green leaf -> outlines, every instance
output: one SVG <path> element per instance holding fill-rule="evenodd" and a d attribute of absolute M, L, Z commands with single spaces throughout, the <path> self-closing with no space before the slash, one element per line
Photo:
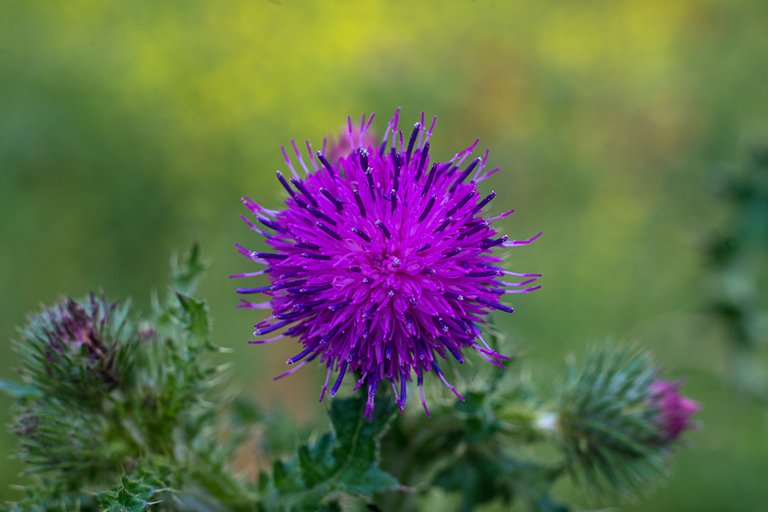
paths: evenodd
<path fill-rule="evenodd" d="M 328 503 L 319 506 L 317 510 L 319 512 L 342 512 L 343 510 L 342 505 L 337 501 L 335 500 Z"/>
<path fill-rule="evenodd" d="M 503 467 L 498 457 L 469 449 L 465 455 L 438 474 L 434 481 L 435 485 L 449 491 L 457 492 L 462 496 L 461 511 L 471 511 L 478 505 L 500 498 L 504 503 L 511 503 L 514 496 L 514 486 L 503 480 Z"/>
<path fill-rule="evenodd" d="M 361 396 L 333 401 L 329 413 L 333 430 L 321 436 L 312 443 L 301 446 L 293 458 L 274 462 L 272 474 L 262 480 L 260 484 L 263 493 L 261 506 L 266 510 L 294 511 L 315 510 L 325 501 L 324 507 L 332 507 L 332 503 L 325 500 L 330 496 L 343 494 L 371 499 L 375 493 L 398 489 L 400 485 L 394 477 L 379 467 L 379 451 L 380 441 L 394 415 L 395 407 L 391 400 L 377 401 L 372 422 L 364 418 L 365 397 Z"/>
<path fill-rule="evenodd" d="M 348 492 L 370 496 L 377 491 L 397 489 L 398 484 L 396 479 L 378 467 L 379 453 L 379 440 L 386 430 L 391 419 L 394 415 L 395 405 L 390 399 L 378 402 L 371 423 L 363 417 L 364 399 L 334 400 L 330 413 L 331 419 L 338 443 L 333 452 L 334 457 L 339 465 L 338 476 L 339 486 Z"/>
<path fill-rule="evenodd" d="M 198 284 L 206 270 L 208 264 L 202 259 L 200 244 L 196 243 L 184 254 L 177 257 L 172 261 L 171 276 L 172 285 L 175 290 L 186 295 L 191 295 L 195 293 Z"/>
<path fill-rule="evenodd" d="M 197 339 L 202 340 L 207 344 L 210 332 L 210 322 L 207 305 L 204 301 L 176 291 L 176 296 L 181 307 L 181 320 L 186 331 Z"/>
<path fill-rule="evenodd" d="M 476 509 L 478 505 L 498 500 L 509 506 L 516 498 L 523 502 L 527 510 L 534 512 L 568 512 L 560 505 L 553 502 L 549 496 L 549 491 L 561 472 L 559 468 L 528 460 L 519 459 L 505 453 L 503 447 L 492 443 L 472 446 L 459 458 L 437 475 L 434 484 L 446 490 L 460 493 L 462 497 L 461 510 L 469 512 Z"/>
<path fill-rule="evenodd" d="M 91 493 L 83 491 L 70 489 L 66 486 L 57 485 L 45 480 L 43 485 L 16 486 L 25 495 L 19 502 L 0 504 L 0 510 L 6 510 L 10 512 L 73 512 L 98 510 L 95 498 Z"/>
<path fill-rule="evenodd" d="M 139 471 L 135 475 L 122 477 L 120 487 L 111 491 L 99 493 L 98 498 L 100 509 L 106 512 L 141 512 L 145 510 L 149 510 L 152 505 L 160 501 L 160 495 L 167 491 L 167 486 L 156 476 L 146 471 Z"/>

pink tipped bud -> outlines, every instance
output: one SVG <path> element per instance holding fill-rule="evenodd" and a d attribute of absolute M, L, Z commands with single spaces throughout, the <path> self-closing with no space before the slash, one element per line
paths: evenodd
<path fill-rule="evenodd" d="M 650 401 L 658 410 L 658 424 L 665 444 L 669 444 L 677 440 L 684 431 L 693 429 L 697 426 L 692 420 L 693 415 L 700 409 L 700 405 L 696 402 L 679 393 L 679 389 L 683 382 L 678 381 L 668 381 L 659 379 L 650 384 Z"/>

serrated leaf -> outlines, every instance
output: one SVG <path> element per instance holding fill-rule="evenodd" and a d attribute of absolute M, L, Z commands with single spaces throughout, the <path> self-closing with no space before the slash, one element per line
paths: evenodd
<path fill-rule="evenodd" d="M 98 495 L 101 510 L 105 512 L 141 512 L 150 508 L 153 504 L 157 502 L 160 494 L 166 491 L 166 486 L 155 476 L 147 472 L 141 471 L 131 476 L 124 476 L 119 487 L 109 492 L 103 492 Z"/>
<path fill-rule="evenodd" d="M 195 243 L 187 252 L 172 261 L 171 276 L 172 285 L 175 290 L 186 295 L 191 295 L 195 293 L 198 284 L 206 270 L 207 266 L 206 262 L 202 259 L 202 252 L 199 244 Z"/>
<path fill-rule="evenodd" d="M 363 417 L 364 400 L 360 399 L 334 400 L 330 413 L 331 419 L 338 443 L 334 451 L 334 458 L 339 465 L 338 476 L 339 486 L 348 492 L 370 496 L 375 492 L 397 488 L 398 483 L 396 479 L 378 467 L 379 453 L 379 441 L 394 414 L 395 404 L 389 400 L 378 403 L 374 413 L 374 420 L 370 422 Z"/>
<path fill-rule="evenodd" d="M 181 320 L 184 324 L 185 330 L 194 336 L 198 339 L 203 340 L 207 343 L 210 331 L 210 321 L 207 306 L 205 302 L 177 291 L 176 296 L 180 304 L 182 315 Z"/>
<path fill-rule="evenodd" d="M 379 467 L 379 444 L 394 414 L 395 405 L 389 400 L 378 401 L 371 423 L 363 417 L 365 402 L 363 396 L 334 401 L 329 412 L 332 426 L 332 431 L 318 438 L 315 442 L 301 446 L 296 456 L 284 461 L 276 461 L 271 476 L 259 482 L 263 492 L 262 507 L 266 510 L 294 511 L 315 510 L 322 506 L 329 507 L 330 503 L 323 503 L 328 496 L 340 493 L 369 498 L 378 492 L 397 489 L 400 485 L 394 477 Z"/>

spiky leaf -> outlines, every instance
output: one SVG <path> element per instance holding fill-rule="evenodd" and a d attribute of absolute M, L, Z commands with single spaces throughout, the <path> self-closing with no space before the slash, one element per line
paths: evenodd
<path fill-rule="evenodd" d="M 171 279 L 172 287 L 179 292 L 187 295 L 191 295 L 195 293 L 198 284 L 205 272 L 207 267 L 207 263 L 202 256 L 202 252 L 198 243 L 196 243 L 185 253 L 177 257 L 172 261 L 171 272 Z"/>
<path fill-rule="evenodd" d="M 360 397 L 334 400 L 329 413 L 333 431 L 319 437 L 315 442 L 301 446 L 295 456 L 285 461 L 275 461 L 271 475 L 263 476 L 260 484 L 263 494 L 261 506 L 264 511 L 291 511 L 314 510 L 321 506 L 330 506 L 325 498 L 341 493 L 370 498 L 377 492 L 397 489 L 399 485 L 396 479 L 379 467 L 379 443 L 394 414 L 395 407 L 391 400 L 382 400 L 376 404 L 373 420 L 369 422 L 363 415 L 365 400 Z"/>
<path fill-rule="evenodd" d="M 105 512 L 141 512 L 150 508 L 153 504 L 158 502 L 162 493 L 166 492 L 168 486 L 157 476 L 149 472 L 139 471 L 135 475 L 122 477 L 120 486 L 111 491 L 100 493 L 98 499 L 101 509 Z"/>

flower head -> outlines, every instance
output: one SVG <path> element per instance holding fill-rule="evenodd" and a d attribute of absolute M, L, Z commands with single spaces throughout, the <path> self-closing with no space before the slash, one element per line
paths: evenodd
<path fill-rule="evenodd" d="M 665 444 L 673 443 L 685 431 L 693 428 L 692 416 L 701 408 L 699 404 L 679 393 L 679 388 L 683 384 L 679 381 L 670 381 L 658 379 L 652 382 L 649 389 L 651 402 L 658 410 L 657 420 L 662 438 Z"/>
<path fill-rule="evenodd" d="M 22 360 L 22 374 L 39 388 L 45 388 L 60 397 L 66 396 L 75 400 L 89 396 L 95 396 L 105 389 L 109 390 L 117 386 L 122 375 L 122 362 L 126 360 L 122 345 L 123 340 L 131 334 L 125 323 L 126 306 L 111 302 L 102 296 L 92 294 L 82 299 L 66 298 L 30 318 L 29 322 L 21 331 L 21 336 L 16 345 Z"/>
<path fill-rule="evenodd" d="M 115 307 L 104 300 L 93 295 L 86 301 L 79 302 L 71 298 L 64 299 L 55 306 L 45 310 L 33 320 L 32 325 L 38 324 L 40 332 L 45 333 L 45 341 L 47 345 L 47 358 L 54 364 L 60 355 L 68 351 L 78 351 L 86 354 L 88 363 L 92 365 L 108 360 L 112 355 L 102 339 L 102 331 Z"/>
<path fill-rule="evenodd" d="M 328 369 L 320 400 L 329 388 L 334 396 L 347 375 L 356 375 L 355 389 L 365 387 L 369 397 L 365 414 L 371 416 L 375 391 L 384 380 L 390 382 L 401 410 L 406 402 L 408 382 L 415 378 L 426 411 L 422 387 L 424 375 L 433 372 L 453 393 L 462 398 L 445 377 L 439 363 L 451 357 L 462 364 L 465 350 L 473 350 L 497 366 L 507 358 L 493 351 L 482 338 L 479 326 L 493 309 L 512 313 L 513 309 L 502 302 L 506 295 L 531 291 L 538 274 L 518 274 L 503 269 L 494 249 L 529 244 L 534 238 L 516 241 L 498 233 L 490 222 L 506 217 L 512 211 L 486 218 L 484 211 L 497 194 L 480 195 L 476 186 L 499 169 L 485 170 L 488 154 L 470 159 L 478 140 L 446 162 L 431 161 L 430 142 L 434 121 L 428 129 L 422 117 L 405 136 L 399 129 L 399 110 L 388 124 L 381 143 L 374 146 L 369 130 L 373 116 L 356 128 L 351 123 L 340 147 L 329 151 L 337 157 L 328 160 L 322 151 L 314 153 L 307 142 L 308 163 L 292 141 L 297 167 L 283 150 L 290 176 L 277 171 L 277 179 L 288 194 L 284 210 L 268 210 L 246 197 L 244 203 L 260 225 L 243 218 L 253 230 L 265 237 L 273 252 L 252 251 L 237 245 L 240 252 L 266 269 L 232 277 L 249 277 L 266 273 L 272 284 L 238 289 L 239 294 L 265 294 L 270 302 L 241 301 L 240 307 L 272 310 L 273 315 L 256 325 L 255 336 L 261 338 L 284 328 L 283 334 L 250 342 L 259 345 L 289 336 L 298 337 L 303 349 L 287 361 L 294 367 L 278 379 L 317 359 Z M 501 281 L 504 276 L 514 276 L 517 282 Z"/>
<path fill-rule="evenodd" d="M 599 488 L 606 484 L 618 490 L 641 491 L 664 472 L 672 444 L 684 430 L 691 428 L 690 418 L 700 406 L 677 392 L 681 383 L 656 379 L 658 370 L 650 355 L 631 347 L 619 348 L 604 347 L 591 353 L 582 368 L 571 365 L 558 401 L 558 410 L 537 425 L 542 432 L 551 431 L 557 436 L 571 468 L 580 470 L 585 482 Z"/>

